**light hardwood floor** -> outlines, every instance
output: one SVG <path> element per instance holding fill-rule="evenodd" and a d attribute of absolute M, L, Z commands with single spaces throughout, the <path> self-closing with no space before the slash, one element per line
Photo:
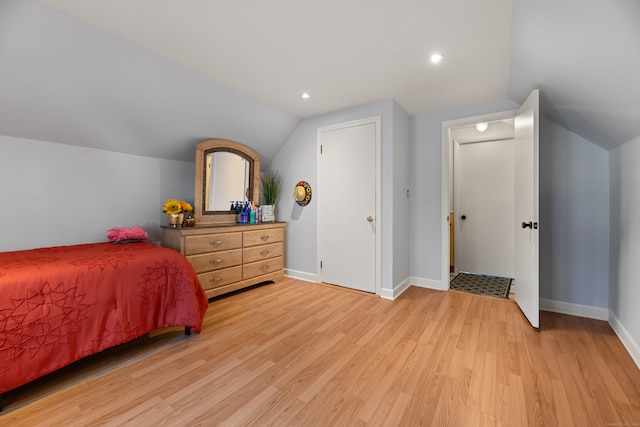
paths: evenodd
<path fill-rule="evenodd" d="M 166 330 L 104 352 L 6 394 L 0 425 L 23 426 L 121 425 L 150 426 L 289 426 L 524 426 L 529 425 L 574 426 L 640 425 L 640 371 L 606 322 L 542 312 L 540 333 L 532 330 L 513 301 L 461 293 L 410 288 L 394 302 L 325 285 L 287 280 L 211 301 L 202 334 L 185 337 L 179 329 Z"/>

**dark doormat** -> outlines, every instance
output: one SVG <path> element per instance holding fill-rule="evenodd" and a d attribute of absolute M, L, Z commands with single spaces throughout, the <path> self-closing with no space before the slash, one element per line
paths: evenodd
<path fill-rule="evenodd" d="M 502 298 L 508 298 L 509 292 L 513 279 L 509 278 L 500 277 L 477 274 L 464 272 L 460 272 L 450 283 L 450 289 L 460 291 L 483 295 L 487 295 Z"/>

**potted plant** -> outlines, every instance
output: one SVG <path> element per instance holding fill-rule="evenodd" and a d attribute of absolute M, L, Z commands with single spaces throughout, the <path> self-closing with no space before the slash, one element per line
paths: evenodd
<path fill-rule="evenodd" d="M 262 207 L 262 218 L 264 222 L 275 222 L 275 205 L 279 196 L 282 184 L 282 176 L 276 171 L 269 171 L 264 173 L 260 180 L 261 186 L 260 184 L 261 193 L 265 203 Z"/>

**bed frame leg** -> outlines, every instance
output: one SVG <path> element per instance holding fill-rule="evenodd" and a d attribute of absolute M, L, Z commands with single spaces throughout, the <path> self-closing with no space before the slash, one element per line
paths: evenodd
<path fill-rule="evenodd" d="M 3 408 L 2 403 L 2 395 L 0 392 L 0 411 L 1 413 Z"/>
<path fill-rule="evenodd" d="M 190 334 L 191 336 L 191 332 L 190 327 L 185 327 L 185 335 L 189 336 Z M 0 403 L 1 405 L 1 401 L 0 399 Z M 1 407 L 0 405 L 0 409 L 1 411 Z"/>

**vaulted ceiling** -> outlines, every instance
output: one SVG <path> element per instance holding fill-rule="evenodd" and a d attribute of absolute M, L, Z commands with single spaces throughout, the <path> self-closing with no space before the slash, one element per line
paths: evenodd
<path fill-rule="evenodd" d="M 376 100 L 394 98 L 410 115 L 497 98 L 505 98 L 508 90 L 511 29 L 511 0 L 492 0 L 480 2 L 472 0 L 335 0 L 219 1 L 93 0 L 43 0 L 43 2 L 79 19 L 199 72 L 213 79 L 297 116 L 307 117 Z M 447 59 L 438 66 L 430 65 L 429 56 L 440 51 Z M 303 91 L 313 96 L 307 100 L 300 99 Z"/>
<path fill-rule="evenodd" d="M 395 99 L 410 115 L 414 115 L 508 98 L 520 104 L 532 89 L 540 88 L 544 112 L 550 119 L 608 150 L 640 136 L 640 2 L 633 0 L 486 0 L 346 0 L 301 1 L 297 0 L 256 1 L 59 0 L 39 0 L 44 4 L 80 23 L 113 35 L 125 42 L 193 72 L 196 79 L 206 79 L 220 91 L 229 88 L 224 102 L 238 98 L 238 109 L 248 99 L 256 100 L 255 108 L 268 109 L 270 118 L 282 124 L 282 132 L 274 132 L 276 138 L 286 137 L 300 119 L 383 99 Z M 21 43 L 13 32 L 11 41 L 0 42 L 0 58 L 10 42 L 14 60 Z M 430 64 L 429 55 L 438 52 L 445 56 L 440 64 Z M 3 3 L 17 5 L 17 0 L 0 0 L 0 11 Z M 304 91 L 312 95 L 308 100 L 299 97 Z M 240 135 L 249 141 L 254 135 Z M 87 57 L 100 53 L 86 51 Z"/>

